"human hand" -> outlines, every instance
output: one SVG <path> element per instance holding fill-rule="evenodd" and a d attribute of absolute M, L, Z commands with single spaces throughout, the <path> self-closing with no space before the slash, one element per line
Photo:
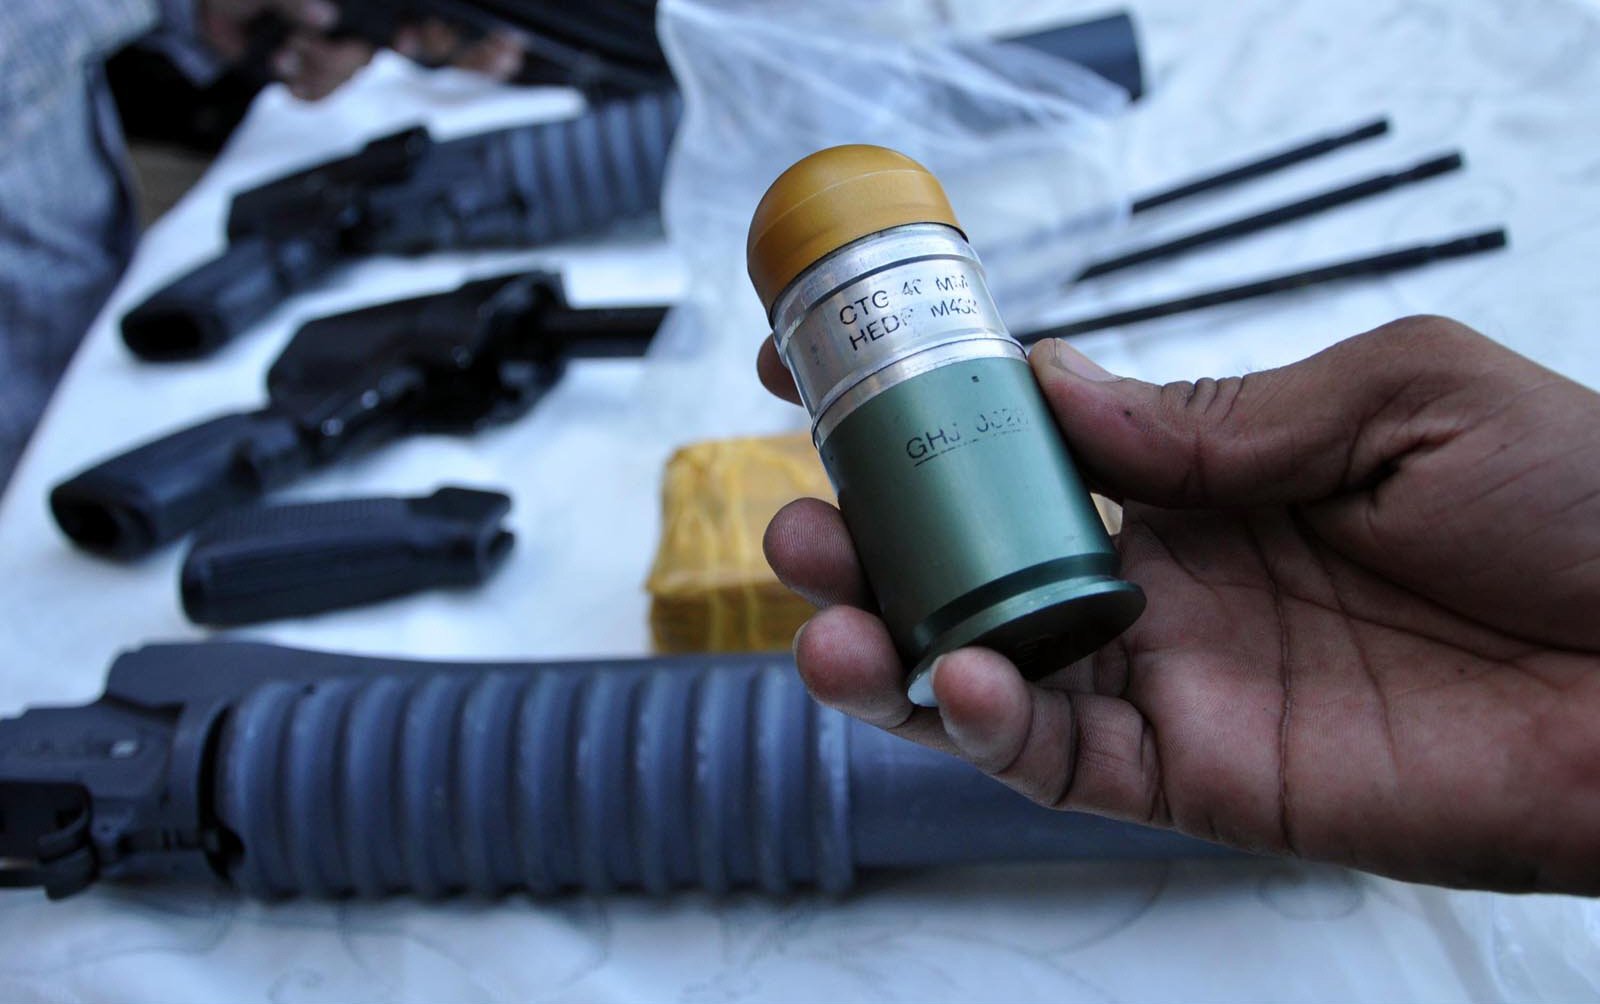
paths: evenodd
<path fill-rule="evenodd" d="M 907 738 L 958 754 L 1041 803 L 1160 826 L 1257 852 L 1294 854 L 1426 883 L 1499 889 L 1600 893 L 1600 405 L 1600 396 L 1445 318 L 1417 317 L 1393 322 L 1288 367 L 1229 378 L 1158 386 L 1111 376 L 1065 343 L 1041 343 L 1030 361 L 1089 482 L 1124 503 L 1121 569 L 1149 598 L 1143 619 L 1103 651 L 1038 683 L 1027 683 L 1001 655 L 978 648 L 946 654 L 933 671 L 939 710 L 913 707 L 903 694 L 904 669 L 878 617 L 838 511 L 813 499 L 783 509 L 766 531 L 766 555 L 782 580 L 823 608 L 795 638 L 799 672 L 818 700 Z M 768 339 L 759 366 L 766 385 L 794 401 L 794 388 Z"/>
<path fill-rule="evenodd" d="M 370 62 L 375 50 L 368 41 L 350 37 L 330 37 L 328 33 L 338 25 L 340 14 L 337 5 L 327 0 L 200 0 L 200 24 L 207 41 L 225 60 L 238 61 L 249 50 L 251 25 L 263 14 L 275 14 L 291 27 L 286 41 L 271 57 L 272 71 L 302 100 L 321 100 Z M 402 26 L 390 44 L 403 55 L 429 66 L 451 65 L 501 80 L 510 79 L 520 70 L 524 53 L 522 45 L 513 34 L 497 32 L 472 40 L 444 22 L 431 18 L 418 24 Z"/>

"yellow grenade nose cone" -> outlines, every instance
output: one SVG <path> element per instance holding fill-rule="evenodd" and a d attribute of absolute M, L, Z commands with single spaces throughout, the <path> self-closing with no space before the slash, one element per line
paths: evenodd
<path fill-rule="evenodd" d="M 778 296 L 803 271 L 828 254 L 857 239 L 888 228 L 915 223 L 941 223 L 960 229 L 941 184 L 926 168 L 903 154 L 873 145 L 843 145 L 818 151 L 793 164 L 774 181 L 756 207 L 747 239 L 747 267 L 753 283 L 769 315 Z"/>

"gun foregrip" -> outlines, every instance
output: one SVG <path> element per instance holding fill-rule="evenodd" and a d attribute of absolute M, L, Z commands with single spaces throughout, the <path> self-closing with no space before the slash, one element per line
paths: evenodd
<path fill-rule="evenodd" d="M 260 897 L 478 893 L 639 888 L 658 893 L 686 885 L 718 890 L 754 885 L 775 893 L 806 883 L 837 891 L 851 884 L 847 720 L 810 702 L 787 663 L 774 660 L 630 670 L 554 668 L 534 674 L 494 670 L 426 675 L 379 673 L 312 684 L 273 682 L 255 689 L 236 706 L 220 737 L 214 782 L 216 812 L 234 850 L 219 863 L 242 890 Z"/>
<path fill-rule="evenodd" d="M 143 555 L 187 532 L 215 512 L 253 499 L 296 474 L 310 462 L 294 422 L 279 413 L 266 409 L 254 412 L 228 414 L 153 441 L 94 466 L 57 485 L 50 494 L 50 505 L 58 526 L 76 545 L 93 552 L 126 559 Z"/>
<path fill-rule="evenodd" d="M 121 329 L 125 343 L 136 355 L 151 362 L 199 358 L 210 354 L 266 315 L 283 300 L 312 281 L 332 262 L 334 255 L 308 240 L 271 241 L 261 238 L 248 238 L 232 242 L 223 254 L 204 263 L 155 293 L 122 318 Z"/>
<path fill-rule="evenodd" d="M 364 498 L 264 506 L 232 512 L 205 526 L 198 534 L 181 572 L 181 597 L 186 614 L 196 623 L 219 625 L 245 624 L 360 605 L 437 586 L 465 586 L 483 581 L 509 555 L 513 536 L 499 525 L 510 507 L 510 498 L 500 493 L 447 486 L 425 498 Z"/>

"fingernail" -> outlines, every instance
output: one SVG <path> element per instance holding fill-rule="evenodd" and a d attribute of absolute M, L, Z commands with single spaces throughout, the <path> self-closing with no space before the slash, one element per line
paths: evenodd
<path fill-rule="evenodd" d="M 941 655 L 935 658 L 926 670 L 912 679 L 907 690 L 907 697 L 914 704 L 921 707 L 937 707 L 938 703 L 933 687 L 936 673 L 945 656 Z"/>
<path fill-rule="evenodd" d="M 1094 382 L 1107 382 L 1121 379 L 1105 369 L 1061 338 L 1049 339 L 1044 362 L 1051 366 L 1063 370 L 1080 378 Z"/>
<path fill-rule="evenodd" d="M 791 645 L 791 651 L 794 658 L 798 661 L 798 655 L 803 633 L 811 621 L 807 620 L 796 631 L 793 637 Z"/>

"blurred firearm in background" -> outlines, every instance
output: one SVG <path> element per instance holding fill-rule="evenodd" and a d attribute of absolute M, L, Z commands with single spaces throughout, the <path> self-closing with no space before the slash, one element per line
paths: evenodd
<path fill-rule="evenodd" d="M 449 249 L 537 246 L 601 230 L 612 223 L 656 211 L 669 144 L 680 114 L 677 92 L 666 90 L 601 103 L 575 118 L 511 128 L 440 142 L 418 127 L 373 140 L 355 154 L 327 162 L 240 193 L 233 201 L 227 223 L 229 243 L 221 254 L 184 274 L 127 313 L 122 322 L 124 340 L 137 355 L 154 360 L 190 358 L 210 353 L 297 291 L 324 280 L 331 268 L 354 257 L 382 253 L 408 254 Z"/>
<path fill-rule="evenodd" d="M 169 90 L 146 101 L 119 100 L 123 116 L 137 127 L 216 150 L 265 75 L 283 77 L 295 95 L 312 100 L 334 90 L 385 40 L 425 64 L 449 63 L 524 82 L 575 84 L 591 97 L 608 98 L 656 87 L 670 80 L 654 32 L 654 0 L 613 0 L 574 6 L 528 0 L 340 0 L 149 0 L 138 17 L 109 0 L 25 1 L 0 6 L 0 43 L 42 72 L 10 72 L 0 83 L 0 127 L 15 140 L 0 158 L 0 348 L 0 370 L 11 378 L 0 402 L 0 483 L 8 474 L 66 360 L 131 255 L 135 230 L 124 143 L 104 71 L 106 55 L 142 38 L 174 57 L 187 79 L 212 80 L 222 64 L 233 67 L 231 83 L 215 87 L 233 103 L 233 113 L 185 117 Z M 376 141 L 358 153 L 269 184 L 237 201 L 229 220 L 229 257 L 185 276 L 133 313 L 124 332 L 133 349 L 149 357 L 195 355 L 229 336 L 331 265 L 351 255 L 539 243 L 585 232 L 659 198 L 660 136 L 677 120 L 677 99 L 668 90 L 625 107 L 653 111 L 636 122 L 627 110 L 440 143 L 416 129 Z M 1123 14 L 1032 33 L 1015 40 L 1083 65 L 1140 96 L 1143 78 L 1131 20 Z M 620 173 L 606 174 L 608 152 L 626 147 L 650 153 Z M 123 55 L 117 77 L 140 85 L 149 65 Z M 53 93 L 5 94 L 41 79 Z M 599 196 L 620 198 L 596 216 Z M 550 166 L 558 155 L 577 159 L 577 165 Z"/>
<path fill-rule="evenodd" d="M 637 18 L 649 3 L 622 4 L 628 16 L 616 25 L 600 25 L 607 7 L 595 8 L 592 24 L 577 15 L 549 12 L 543 4 L 442 0 L 394 7 L 351 1 L 340 5 L 340 30 L 377 38 L 393 30 L 406 9 L 458 16 L 469 26 L 512 32 L 529 47 L 528 76 L 581 84 L 592 96 L 636 92 L 595 102 L 590 110 L 571 119 L 520 126 L 441 142 L 419 127 L 374 140 L 358 151 L 241 192 L 233 199 L 227 222 L 228 246 L 219 254 L 158 290 L 122 318 L 122 334 L 131 351 L 148 360 L 188 359 L 210 353 L 259 320 L 284 299 L 321 281 L 332 267 L 353 258 L 382 253 L 411 254 L 453 249 L 536 246 L 598 231 L 615 222 L 657 210 L 669 144 L 681 114 L 681 100 L 673 89 L 650 20 Z M 1131 19 L 1122 14 L 1021 35 L 1013 41 L 1086 66 L 1137 95 L 1143 84 Z"/>
<path fill-rule="evenodd" d="M 206 88 L 232 70 L 257 82 L 281 78 L 300 99 L 317 99 L 331 92 L 371 58 L 374 45 L 391 44 L 424 63 L 455 65 L 497 77 L 547 81 L 612 77 L 597 61 L 575 63 L 565 49 L 514 27 L 544 27 L 545 37 L 565 32 L 575 38 L 604 24 L 616 39 L 630 36 L 615 25 L 653 24 L 653 3 L 588 3 L 577 13 L 558 3 L 515 3 L 519 22 L 491 21 L 482 15 L 488 3 L 398 3 L 336 4 L 322 0 L 10 0 L 0 5 L 0 50 L 7 58 L 0 91 L 0 309 L 0 370 L 6 381 L 0 396 L 0 481 L 3 486 L 66 361 L 130 258 L 137 234 L 134 193 L 123 130 L 108 82 L 107 60 L 134 45 L 161 52 L 188 82 Z M 149 118 L 180 119 L 183 111 L 167 104 Z M 210 138 L 213 149 L 226 129 L 214 126 Z M 643 60 L 630 49 L 627 66 Z M 232 95 L 253 94 L 235 84 Z"/>
<path fill-rule="evenodd" d="M 567 304 L 557 275 L 535 272 L 475 280 L 454 290 L 379 305 L 312 321 L 298 331 L 267 374 L 267 402 L 263 407 L 219 416 L 179 430 L 105 461 L 56 486 L 49 501 L 58 524 L 73 542 L 90 551 L 123 558 L 139 557 L 189 531 L 209 517 L 285 485 L 308 470 L 408 435 L 425 432 L 466 434 L 520 417 L 559 381 L 569 358 L 635 357 L 645 352 L 665 314 L 665 307 L 576 308 Z"/>

